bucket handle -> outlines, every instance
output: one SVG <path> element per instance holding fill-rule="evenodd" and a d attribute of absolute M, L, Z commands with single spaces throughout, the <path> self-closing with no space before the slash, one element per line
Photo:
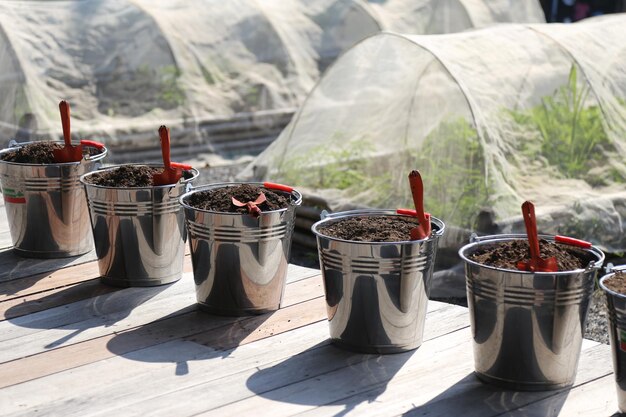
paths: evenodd
<path fill-rule="evenodd" d="M 500 239 L 522 238 L 526 236 L 527 235 L 517 234 L 507 234 L 491 235 L 479 236 L 475 233 L 470 234 L 469 242 L 471 243 L 475 243 L 487 240 Z M 543 235 L 539 235 L 540 238 Z"/>
<path fill-rule="evenodd" d="M 606 266 L 606 272 L 608 273 L 612 273 L 626 271 L 626 265 L 613 265 L 612 263 L 608 263 Z"/>

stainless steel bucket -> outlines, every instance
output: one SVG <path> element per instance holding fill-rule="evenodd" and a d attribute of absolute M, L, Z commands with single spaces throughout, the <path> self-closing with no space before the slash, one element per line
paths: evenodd
<path fill-rule="evenodd" d="M 312 231 L 316 236 L 327 305 L 331 342 L 347 349 L 370 353 L 393 353 L 416 349 L 421 345 L 432 276 L 438 241 L 443 234 L 445 226 L 441 220 L 431 217 L 433 233 L 427 240 L 392 242 L 365 242 L 347 241 L 327 236 L 319 232 L 319 227 L 353 217 L 388 216 L 401 216 L 390 210 L 355 210 L 330 214 L 312 226 Z"/>
<path fill-rule="evenodd" d="M 80 176 L 101 166 L 101 160 L 107 155 L 107 148 L 102 148 L 97 155 L 87 155 L 79 162 L 44 164 L 29 164 L 9 162 L 0 160 L 0 183 L 15 253 L 20 256 L 39 258 L 59 258 L 81 255 L 93 249 L 93 242 L 88 221 L 88 210 L 83 188 L 78 180 Z M 32 142 L 19 143 L 12 141 L 9 148 L 0 151 L 0 155 L 9 152 L 14 148 L 23 146 Z"/>
<path fill-rule="evenodd" d="M 614 370 L 618 400 L 618 405 L 620 412 L 626 413 L 626 295 L 614 292 L 605 286 L 604 281 L 612 277 L 619 270 L 626 272 L 626 265 L 613 268 L 613 271 L 600 279 L 599 285 L 604 291 L 606 297 L 609 322 L 609 336 L 612 352 Z"/>
<path fill-rule="evenodd" d="M 190 245 L 197 299 L 200 309 L 217 314 L 234 316 L 263 313 L 277 310 L 280 306 L 285 285 L 291 240 L 295 221 L 295 210 L 302 202 L 301 194 L 295 190 L 290 193 L 272 190 L 289 198 L 291 202 L 289 208 L 268 212 L 262 212 L 257 219 L 246 214 L 217 212 L 197 209 L 188 204 L 188 198 L 195 193 L 230 186 L 235 186 L 243 183 L 220 183 L 199 187 L 181 197 L 180 201 L 184 209 Z M 262 186 L 262 183 L 247 183 Z"/>
<path fill-rule="evenodd" d="M 506 388 L 528 391 L 557 389 L 572 385 L 576 373 L 587 315 L 596 276 L 604 260 L 604 253 L 596 247 L 584 250 L 589 258 L 588 268 L 583 269 L 550 273 L 541 272 L 537 273 L 499 269 L 477 263 L 468 257 L 477 249 L 516 239 L 527 240 L 526 235 L 482 236 L 460 249 L 459 253 L 465 264 L 468 304 L 472 329 L 475 373 L 482 381 Z M 554 237 L 543 235 L 543 239 L 554 241 Z"/>
<path fill-rule="evenodd" d="M 95 173 L 84 174 L 80 179 L 85 188 L 101 278 L 102 282 L 117 286 L 151 286 L 171 283 L 181 278 L 184 258 L 184 245 L 186 238 L 183 215 L 178 199 L 190 187 L 191 183 L 199 174 L 194 168 L 192 178 L 183 179 L 176 184 L 150 187 L 106 187 L 88 183 L 86 179 Z M 158 164 L 135 164 L 159 168 L 163 166 Z M 120 167 L 114 166 L 100 171 L 110 171 Z"/>

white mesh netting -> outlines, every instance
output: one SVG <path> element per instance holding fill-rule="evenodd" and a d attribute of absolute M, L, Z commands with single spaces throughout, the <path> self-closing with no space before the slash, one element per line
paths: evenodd
<path fill-rule="evenodd" d="M 451 230 L 478 230 L 482 232 L 524 232 L 519 205 L 527 198 L 536 202 L 539 228 L 546 232 L 563 234 L 593 241 L 610 252 L 625 251 L 626 183 L 626 49 L 626 15 L 615 15 L 568 25 L 506 25 L 456 34 L 434 36 L 376 35 L 355 46 L 332 65 L 279 138 L 248 167 L 242 177 L 265 179 L 292 184 L 322 198 L 334 210 L 363 206 L 391 208 L 412 206 L 407 176 L 411 169 L 419 169 L 425 180 L 425 209 L 445 221 Z M 460 244 L 468 234 L 451 234 L 448 245 Z"/>
<path fill-rule="evenodd" d="M 228 119 L 239 114 L 271 112 L 291 112 L 299 105 L 318 79 L 322 70 L 342 51 L 365 37 L 384 29 L 409 30 L 414 33 L 435 33 L 455 31 L 499 21 L 540 22 L 543 18 L 537 1 L 427 0 L 416 1 L 398 0 L 377 1 L 347 0 L 85 0 L 81 1 L 0 1 L 0 90 L 3 99 L 0 103 L 0 132 L 3 138 L 58 137 L 61 130 L 57 107 L 60 98 L 72 103 L 72 129 L 80 135 L 99 137 L 109 145 L 125 141 L 154 141 L 154 127 L 166 122 L 172 128 L 174 137 L 184 136 L 193 140 L 212 140 L 198 132 L 205 121 Z"/>

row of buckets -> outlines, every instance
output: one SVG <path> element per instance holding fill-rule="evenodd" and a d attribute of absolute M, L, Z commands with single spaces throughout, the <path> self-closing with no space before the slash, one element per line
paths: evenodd
<path fill-rule="evenodd" d="M 191 207 L 187 200 L 193 193 L 237 184 L 225 183 L 191 187 L 199 172 L 172 185 L 130 188 L 101 187 L 85 181 L 93 172 L 116 167 L 102 168 L 106 148 L 86 154 L 81 162 L 41 165 L 0 162 L 0 179 L 15 252 L 20 256 L 49 258 L 81 255 L 95 246 L 102 282 L 120 286 L 149 286 L 171 283 L 181 278 L 185 243 L 189 239 L 197 298 L 200 308 L 215 314 L 230 315 L 261 314 L 279 309 L 284 291 L 296 208 L 303 200 L 298 190 L 278 191 L 290 200 L 289 208 L 262 213 L 257 219 L 245 214 L 212 212 Z M 501 387 L 522 390 L 558 389 L 574 384 L 589 304 L 605 254 L 595 246 L 586 250 L 590 261 L 586 269 L 547 273 L 504 270 L 482 265 L 468 259 L 472 252 L 485 245 L 513 239 L 526 239 L 525 235 L 502 235 L 477 238 L 458 252 L 466 265 L 467 292 L 473 343 L 476 375 L 482 380 Z M 424 240 L 396 242 L 352 242 L 320 234 L 319 227 L 351 217 L 400 216 L 395 210 L 362 210 L 329 214 L 311 227 L 317 242 L 332 342 L 345 348 L 367 353 L 394 353 L 412 350 L 421 346 L 438 240 L 445 231 L 444 221 L 431 217 L 432 234 Z M 607 295 L 615 366 L 621 410 L 626 411 L 626 297 L 609 290 L 600 282 Z M 603 280 L 615 275 L 612 271 Z"/>

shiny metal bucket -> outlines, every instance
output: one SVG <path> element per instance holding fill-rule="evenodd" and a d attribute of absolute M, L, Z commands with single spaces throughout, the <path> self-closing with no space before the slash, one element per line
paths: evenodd
<path fill-rule="evenodd" d="M 177 198 L 189 189 L 191 182 L 200 174 L 193 168 L 191 178 L 183 179 L 176 184 L 150 187 L 108 187 L 91 184 L 85 180 L 95 173 L 84 174 L 80 179 L 85 188 L 101 279 L 106 284 L 125 287 L 161 285 L 177 281 L 182 275 L 186 234 L 183 214 Z M 159 168 L 163 166 L 158 164 L 136 164 Z M 113 166 L 100 171 L 111 171 L 120 166 Z"/>
<path fill-rule="evenodd" d="M 235 186 L 243 183 L 220 183 L 199 187 L 181 197 L 180 201 L 184 209 L 189 238 L 197 299 L 200 309 L 216 314 L 235 316 L 264 313 L 277 310 L 280 306 L 285 286 L 291 241 L 295 220 L 295 210 L 302 202 L 302 195 L 294 189 L 291 193 L 272 190 L 289 198 L 291 202 L 290 206 L 284 209 L 261 213 L 258 219 L 245 214 L 217 212 L 197 209 L 188 204 L 188 199 L 193 193 L 231 186 Z M 247 183 L 262 187 L 263 183 Z"/>
<path fill-rule="evenodd" d="M 612 272 L 601 278 L 599 284 L 604 291 L 606 297 L 609 322 L 609 336 L 612 352 L 614 370 L 618 400 L 618 405 L 620 412 L 626 413 L 626 295 L 615 292 L 609 289 L 605 286 L 604 281 L 614 276 L 615 272 L 620 270 L 626 272 L 626 266 L 620 266 L 612 269 Z"/>
<path fill-rule="evenodd" d="M 355 210 L 327 215 L 311 227 L 316 236 L 321 269 L 324 285 L 331 340 L 334 344 L 355 351 L 371 353 L 394 353 L 416 349 L 421 345 L 438 240 L 444 233 L 445 225 L 441 220 L 431 217 L 432 235 L 427 239 L 415 241 L 391 242 L 364 242 L 348 241 L 326 236 L 319 232 L 320 227 L 353 217 L 388 216 L 401 216 L 390 210 Z"/>
<path fill-rule="evenodd" d="M 572 385 L 576 373 L 587 315 L 596 276 L 604 260 L 604 253 L 597 248 L 583 249 L 589 257 L 588 267 L 583 269 L 550 273 L 540 272 L 536 273 L 501 269 L 480 264 L 470 259 L 470 255 L 479 248 L 516 239 L 527 240 L 526 235 L 481 236 L 460 249 L 459 253 L 465 264 L 468 304 L 472 329 L 475 373 L 482 381 L 509 389 L 534 391 L 557 389 Z M 554 241 L 554 236 L 540 235 L 545 240 Z"/>
<path fill-rule="evenodd" d="M 107 155 L 107 149 L 103 147 L 99 154 L 91 156 L 87 155 L 79 162 L 44 164 L 29 164 L 9 162 L 0 160 L 0 183 L 15 253 L 20 256 L 39 258 L 61 258 L 81 255 L 93 249 L 93 242 L 89 225 L 88 210 L 83 188 L 78 180 L 80 176 L 100 167 L 102 159 Z M 18 143 L 11 140 L 10 147 L 0 151 L 0 155 L 9 152 L 13 149 L 33 142 Z"/>

